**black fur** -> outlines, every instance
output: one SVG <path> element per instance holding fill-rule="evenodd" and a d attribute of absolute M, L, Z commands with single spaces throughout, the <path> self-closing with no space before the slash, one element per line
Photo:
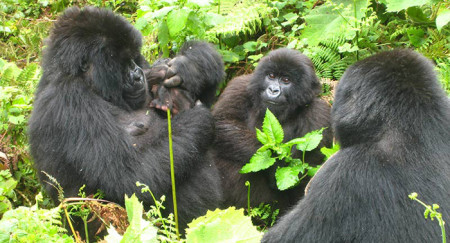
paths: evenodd
<path fill-rule="evenodd" d="M 75 7 L 67 10 L 57 21 L 49 38 L 42 65 L 44 71 L 35 96 L 34 109 L 29 123 L 30 147 L 38 171 L 44 171 L 56 178 L 63 188 L 66 197 L 76 196 L 80 187 L 85 183 L 88 196 L 99 188 L 105 192 L 105 199 L 123 204 L 125 194 L 136 193 L 147 206 L 154 203 L 149 193 L 142 194 L 136 185 L 137 181 L 147 184 L 158 200 L 163 195 L 167 196 L 166 204 L 172 208 L 167 120 L 148 108 L 149 96 L 146 82 L 135 87 L 131 77 L 137 76 L 136 80 L 140 81 L 138 72 L 130 75 L 133 70 L 131 59 L 141 67 L 148 67 L 140 54 L 141 42 L 141 34 L 123 18 L 109 11 L 90 7 L 81 10 Z M 215 209 L 222 198 L 216 167 L 207 161 L 204 155 L 213 140 L 214 132 L 213 118 L 207 108 L 200 106 L 179 113 L 172 119 L 174 158 L 178 205 L 181 226 L 183 227 L 195 217 L 203 215 L 207 209 Z M 47 190 L 53 199 L 57 200 L 56 189 L 44 182 Z M 129 131 L 130 126 L 134 126 L 135 121 L 139 121 L 137 127 L 146 129 L 140 132 Z M 49 181 L 44 174 L 38 173 L 42 181 Z"/>
<path fill-rule="evenodd" d="M 255 127 L 261 127 L 267 107 L 276 115 L 282 125 L 285 132 L 285 141 L 302 136 L 311 131 L 324 127 L 330 127 L 330 106 L 318 97 L 320 90 L 320 85 L 311 62 L 307 57 L 297 51 L 288 49 L 280 49 L 271 52 L 261 60 L 253 74 L 238 77 L 230 82 L 213 108 L 213 115 L 216 121 L 216 138 L 213 153 L 215 162 L 221 174 L 223 188 L 225 195 L 225 206 L 235 205 L 239 207 L 247 207 L 247 189 L 244 184 L 246 180 L 251 181 L 251 205 L 256 206 L 263 202 L 269 202 L 278 201 L 278 206 L 282 211 L 297 201 L 302 194 L 307 180 L 301 185 L 292 190 L 280 191 L 276 188 L 274 170 L 245 174 L 240 174 L 239 170 L 247 163 L 258 148 L 262 146 L 256 138 Z M 272 74 L 276 77 L 288 77 L 290 81 L 289 85 L 282 88 L 281 95 L 274 100 L 280 103 L 276 105 L 264 103 L 262 98 L 267 88 L 265 80 L 268 74 Z M 323 162 L 323 156 L 317 151 L 307 154 L 306 161 L 314 166 Z M 332 137 L 327 128 L 322 144 L 330 145 Z M 294 151 L 294 157 L 300 158 L 301 151 Z"/>
<path fill-rule="evenodd" d="M 424 206 L 407 198 L 410 193 L 417 192 L 421 200 L 428 204 L 435 203 L 439 204 L 444 220 L 450 220 L 450 103 L 437 79 L 431 62 L 420 54 L 409 50 L 396 50 L 378 54 L 357 63 L 352 66 L 346 71 L 337 88 L 332 114 L 333 124 L 338 139 L 341 144 L 341 150 L 326 162 L 311 181 L 309 190 L 303 199 L 264 236 L 263 242 L 436 242 L 441 242 L 441 232 L 438 223 L 424 219 Z M 446 231 L 450 230 L 447 222 Z"/>
<path fill-rule="evenodd" d="M 189 41 L 184 44 L 176 58 L 181 57 L 185 57 L 187 61 L 179 63 L 175 61 L 174 64 L 177 65 L 177 74 L 182 77 L 183 83 L 181 86 L 188 90 L 189 92 L 194 94 L 195 100 L 200 100 L 205 106 L 210 107 L 214 103 L 216 95 L 215 91 L 216 91 L 218 85 L 223 79 L 225 75 L 223 61 L 221 57 L 212 45 L 204 42 L 196 41 Z"/>

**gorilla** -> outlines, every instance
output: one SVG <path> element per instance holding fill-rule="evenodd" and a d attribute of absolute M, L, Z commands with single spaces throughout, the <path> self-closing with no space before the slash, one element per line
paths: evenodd
<path fill-rule="evenodd" d="M 450 103 L 436 77 L 431 61 L 411 50 L 400 49 L 380 53 L 356 63 L 347 69 L 338 85 L 332 110 L 332 121 L 335 134 L 341 145 L 341 150 L 328 160 L 324 164 L 310 182 L 309 190 L 303 199 L 264 235 L 263 242 L 441 242 L 440 226 L 424 218 L 424 206 L 407 198 L 410 193 L 417 192 L 422 200 L 428 204 L 438 203 L 444 219 L 450 219 Z M 447 223 L 446 230 L 450 230 Z"/>
<path fill-rule="evenodd" d="M 184 44 L 175 58 L 158 60 L 152 67 L 150 76 L 157 77 L 155 83 L 151 77 L 149 83 L 155 98 L 150 105 L 159 109 L 165 110 L 172 107 L 176 113 L 178 110 L 178 106 L 184 105 L 191 109 L 197 100 L 208 107 L 211 107 L 215 100 L 215 93 L 218 85 L 223 79 L 225 75 L 223 61 L 221 57 L 211 44 L 198 41 L 189 41 Z M 160 85 L 161 76 L 165 78 L 163 85 Z M 173 102 L 177 100 L 178 104 Z"/>
<path fill-rule="evenodd" d="M 171 186 L 167 119 L 150 106 L 151 96 L 143 69 L 149 74 L 148 79 L 156 84 L 159 77 L 176 78 L 204 87 L 179 70 L 189 71 L 181 68 L 167 76 L 168 68 L 150 68 L 140 53 L 142 38 L 140 33 L 123 18 L 110 11 L 89 7 L 81 9 L 74 7 L 66 10 L 55 23 L 44 52 L 42 65 L 43 73 L 36 92 L 33 112 L 29 122 L 30 149 L 38 171 L 44 171 L 56 179 L 63 189 L 66 197 L 76 196 L 80 187 L 86 184 L 85 191 L 87 195 L 95 193 L 98 188 L 105 192 L 105 199 L 124 205 L 124 195 L 134 193 L 148 206 L 155 203 L 149 193 L 142 194 L 136 185 L 137 181 L 147 184 L 157 199 L 166 194 L 167 213 L 172 211 Z M 202 105 L 197 105 L 180 111 L 172 120 L 175 173 L 180 224 L 183 229 L 193 218 L 203 215 L 209 209 L 214 209 L 220 205 L 222 196 L 217 168 L 204 156 L 214 137 L 214 121 L 210 111 Z M 192 73 L 223 73 L 223 66 L 192 66 L 179 60 L 169 68 L 176 68 L 183 65 L 192 69 Z M 206 53 L 196 52 L 184 60 L 189 61 L 195 60 L 200 63 L 208 58 L 208 49 Z M 48 183 L 45 187 L 53 200 L 58 201 L 57 191 Z M 183 100 L 188 93 L 180 92 L 175 100 Z M 46 176 L 39 173 L 41 181 L 47 181 Z M 209 83 L 203 86 L 212 89 Z"/>
<path fill-rule="evenodd" d="M 312 62 L 304 55 L 295 50 L 283 48 L 270 52 L 266 57 L 262 58 L 253 74 L 240 76 L 230 82 L 219 98 L 213 109 L 213 114 L 216 124 L 216 137 L 212 155 L 221 175 L 225 206 L 234 205 L 240 207 L 247 207 L 247 189 L 244 182 L 251 181 L 251 205 L 256 206 L 263 202 L 278 202 L 277 206 L 282 211 L 296 202 L 303 193 L 306 180 L 294 189 L 279 191 L 276 186 L 274 170 L 269 170 L 246 174 L 238 173 L 244 164 L 248 163 L 253 154 L 262 146 L 256 137 L 255 127 L 260 128 L 267 108 L 271 110 L 278 119 L 283 127 L 286 141 L 303 136 L 310 131 L 331 126 L 330 117 L 330 106 L 318 97 L 321 90 L 321 86 L 315 73 Z M 312 165 L 318 165 L 323 161 L 323 157 L 317 149 L 306 154 L 306 162 Z M 321 145 L 331 145 L 332 139 L 332 134 L 327 128 Z M 293 156 L 298 158 L 302 156 L 302 151 L 294 151 Z"/>

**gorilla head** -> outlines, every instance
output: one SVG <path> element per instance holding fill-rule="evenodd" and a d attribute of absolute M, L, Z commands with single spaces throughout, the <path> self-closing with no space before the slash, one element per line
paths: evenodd
<path fill-rule="evenodd" d="M 297 51 L 291 49 L 283 48 L 271 52 L 261 60 L 252 76 L 252 79 L 248 88 L 255 103 L 264 113 L 267 107 L 280 119 L 285 118 L 299 108 L 308 104 L 320 94 L 320 84 L 314 72 L 313 65 L 309 58 Z"/>
<path fill-rule="evenodd" d="M 142 42 L 140 33 L 127 21 L 122 17 L 111 12 L 91 7 L 87 7 L 82 10 L 75 8 L 68 9 L 59 19 L 56 23 L 49 39 L 42 65 L 48 69 L 61 70 L 61 75 L 85 82 L 89 85 L 91 89 L 105 100 L 127 110 L 140 108 L 146 100 L 146 88 L 145 79 L 141 67 L 146 63 L 140 52 Z"/>
<path fill-rule="evenodd" d="M 351 67 L 346 71 L 337 88 L 332 113 L 333 123 L 337 138 L 343 147 L 364 141 L 378 141 L 384 136 L 389 136 L 402 132 L 401 126 L 409 130 L 414 123 L 408 121 L 417 121 L 424 115 L 415 111 L 424 111 L 429 112 L 447 103 L 445 94 L 437 81 L 432 62 L 415 52 L 406 50 L 396 50 L 371 57 Z M 431 117 L 428 122 L 432 121 Z"/>

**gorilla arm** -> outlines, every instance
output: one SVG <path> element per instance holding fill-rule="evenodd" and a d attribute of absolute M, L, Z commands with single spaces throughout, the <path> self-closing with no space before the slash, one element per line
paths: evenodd
<path fill-rule="evenodd" d="M 256 137 L 256 132 L 254 127 L 248 127 L 249 113 L 251 109 L 251 101 L 247 91 L 247 87 L 251 77 L 250 75 L 246 75 L 235 78 L 231 81 L 214 106 L 213 111 L 213 115 L 216 121 L 216 143 L 221 145 L 220 149 L 221 151 L 220 156 L 228 158 L 234 161 L 248 162 L 251 157 L 261 145 Z"/>

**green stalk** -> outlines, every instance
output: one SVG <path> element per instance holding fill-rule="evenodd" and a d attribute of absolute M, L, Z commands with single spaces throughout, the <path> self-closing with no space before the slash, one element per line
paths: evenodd
<path fill-rule="evenodd" d="M 173 206 L 175 219 L 176 233 L 178 240 L 180 240 L 179 229 L 178 219 L 177 208 L 176 193 L 175 182 L 174 165 L 173 154 L 172 137 L 171 120 L 171 116 L 170 109 L 167 109 L 168 128 L 169 140 L 169 150 L 170 158 L 171 178 L 172 186 Z"/>
<path fill-rule="evenodd" d="M 248 208 L 248 212 L 250 215 L 250 186 L 251 186 L 249 181 L 246 181 L 245 184 L 248 188 L 248 193 L 247 197 L 248 201 L 248 206 L 247 204 Z"/>

